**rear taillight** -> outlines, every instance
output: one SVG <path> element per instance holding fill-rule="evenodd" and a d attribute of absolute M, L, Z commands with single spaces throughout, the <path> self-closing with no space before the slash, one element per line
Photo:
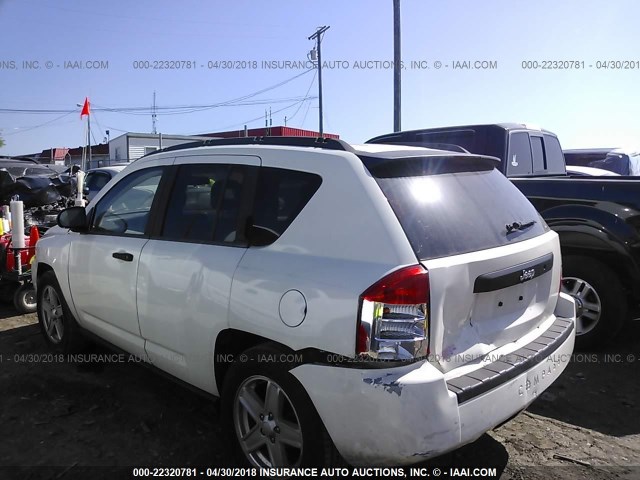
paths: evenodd
<path fill-rule="evenodd" d="M 560 275 L 559 288 L 558 292 L 559 294 L 562 292 L 563 280 L 562 264 L 560 262 Z"/>
<path fill-rule="evenodd" d="M 398 270 L 384 277 L 366 290 L 360 297 L 360 316 L 357 329 L 356 354 L 382 360 L 412 360 L 428 356 L 429 332 L 429 282 L 428 271 L 419 264 Z"/>

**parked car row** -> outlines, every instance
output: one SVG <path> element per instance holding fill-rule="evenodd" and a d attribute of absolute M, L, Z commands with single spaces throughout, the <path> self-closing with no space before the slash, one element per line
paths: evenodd
<path fill-rule="evenodd" d="M 501 160 L 481 154 L 389 145 L 350 145 L 339 140 L 270 137 L 214 140 L 168 148 L 135 161 L 95 195 L 87 207 L 74 207 L 61 212 L 58 223 L 38 244 L 33 276 L 37 291 L 39 323 L 47 344 L 61 352 L 75 351 L 84 338 L 98 339 L 145 360 L 150 366 L 222 399 L 222 418 L 241 461 L 256 466 L 292 466 L 334 463 L 339 455 L 351 464 L 409 464 L 455 449 L 519 413 L 564 371 L 575 343 L 575 300 L 561 290 L 561 241 L 519 189 L 500 172 Z"/>
<path fill-rule="evenodd" d="M 571 165 L 583 167 L 591 167 L 605 170 L 619 175 L 632 176 L 640 176 L 640 151 L 617 148 L 603 148 L 601 149 L 578 149 L 564 150 L 564 154 L 567 165 Z"/>

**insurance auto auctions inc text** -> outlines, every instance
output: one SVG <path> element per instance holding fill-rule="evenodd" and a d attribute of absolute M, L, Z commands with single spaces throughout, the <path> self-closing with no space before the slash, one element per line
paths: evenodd
<path fill-rule="evenodd" d="M 402 70 L 412 69 L 424 70 L 432 68 L 437 69 L 443 68 L 458 69 L 498 69 L 498 64 L 497 60 L 479 60 L 469 59 L 447 60 L 432 60 L 418 59 L 420 60 L 400 61 L 399 65 Z M 345 70 L 349 69 L 356 70 L 388 70 L 392 69 L 396 66 L 396 62 L 389 60 L 357 60 L 353 61 L 343 60 L 328 60 L 322 62 L 322 68 L 326 69 Z M 310 61 L 274 60 L 262 60 L 260 63 L 260 69 L 278 69 L 299 70 L 317 68 L 316 62 Z"/>
<path fill-rule="evenodd" d="M 469 467 L 464 468 L 452 467 L 396 467 L 392 468 L 380 467 L 327 468 L 239 468 L 219 467 L 217 468 L 208 468 L 206 472 L 207 476 L 245 478 L 267 477 L 276 478 L 321 478 L 325 479 L 334 478 L 367 478 L 371 479 L 384 478 L 423 478 L 427 477 L 462 478 L 497 478 L 497 469 L 482 467 L 473 468 Z M 138 469 L 134 469 L 134 476 L 145 476 L 141 473 L 135 474 Z"/>

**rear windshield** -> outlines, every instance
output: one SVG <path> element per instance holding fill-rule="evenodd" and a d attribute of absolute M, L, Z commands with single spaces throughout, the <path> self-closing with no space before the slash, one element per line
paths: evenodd
<path fill-rule="evenodd" d="M 440 162 L 437 171 L 428 166 L 428 162 L 399 162 L 396 168 L 369 168 L 399 220 L 418 258 L 424 260 L 476 251 L 505 245 L 533 238 L 544 233 L 548 228 L 536 210 L 521 192 L 498 171 L 485 165 L 469 166 L 466 171 L 461 171 L 459 161 L 457 168 L 448 169 Z M 513 226 L 514 222 L 524 225 L 534 222 L 532 226 L 507 233 L 507 225 Z"/>

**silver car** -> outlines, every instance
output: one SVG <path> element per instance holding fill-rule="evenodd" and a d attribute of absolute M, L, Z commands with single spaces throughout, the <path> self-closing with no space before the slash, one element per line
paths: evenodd
<path fill-rule="evenodd" d="M 114 165 L 105 167 L 101 167 L 89 170 L 86 175 L 83 191 L 83 195 L 86 196 L 88 201 L 91 201 L 100 190 L 114 177 L 125 168 L 126 164 L 121 164 L 119 165 Z"/>

